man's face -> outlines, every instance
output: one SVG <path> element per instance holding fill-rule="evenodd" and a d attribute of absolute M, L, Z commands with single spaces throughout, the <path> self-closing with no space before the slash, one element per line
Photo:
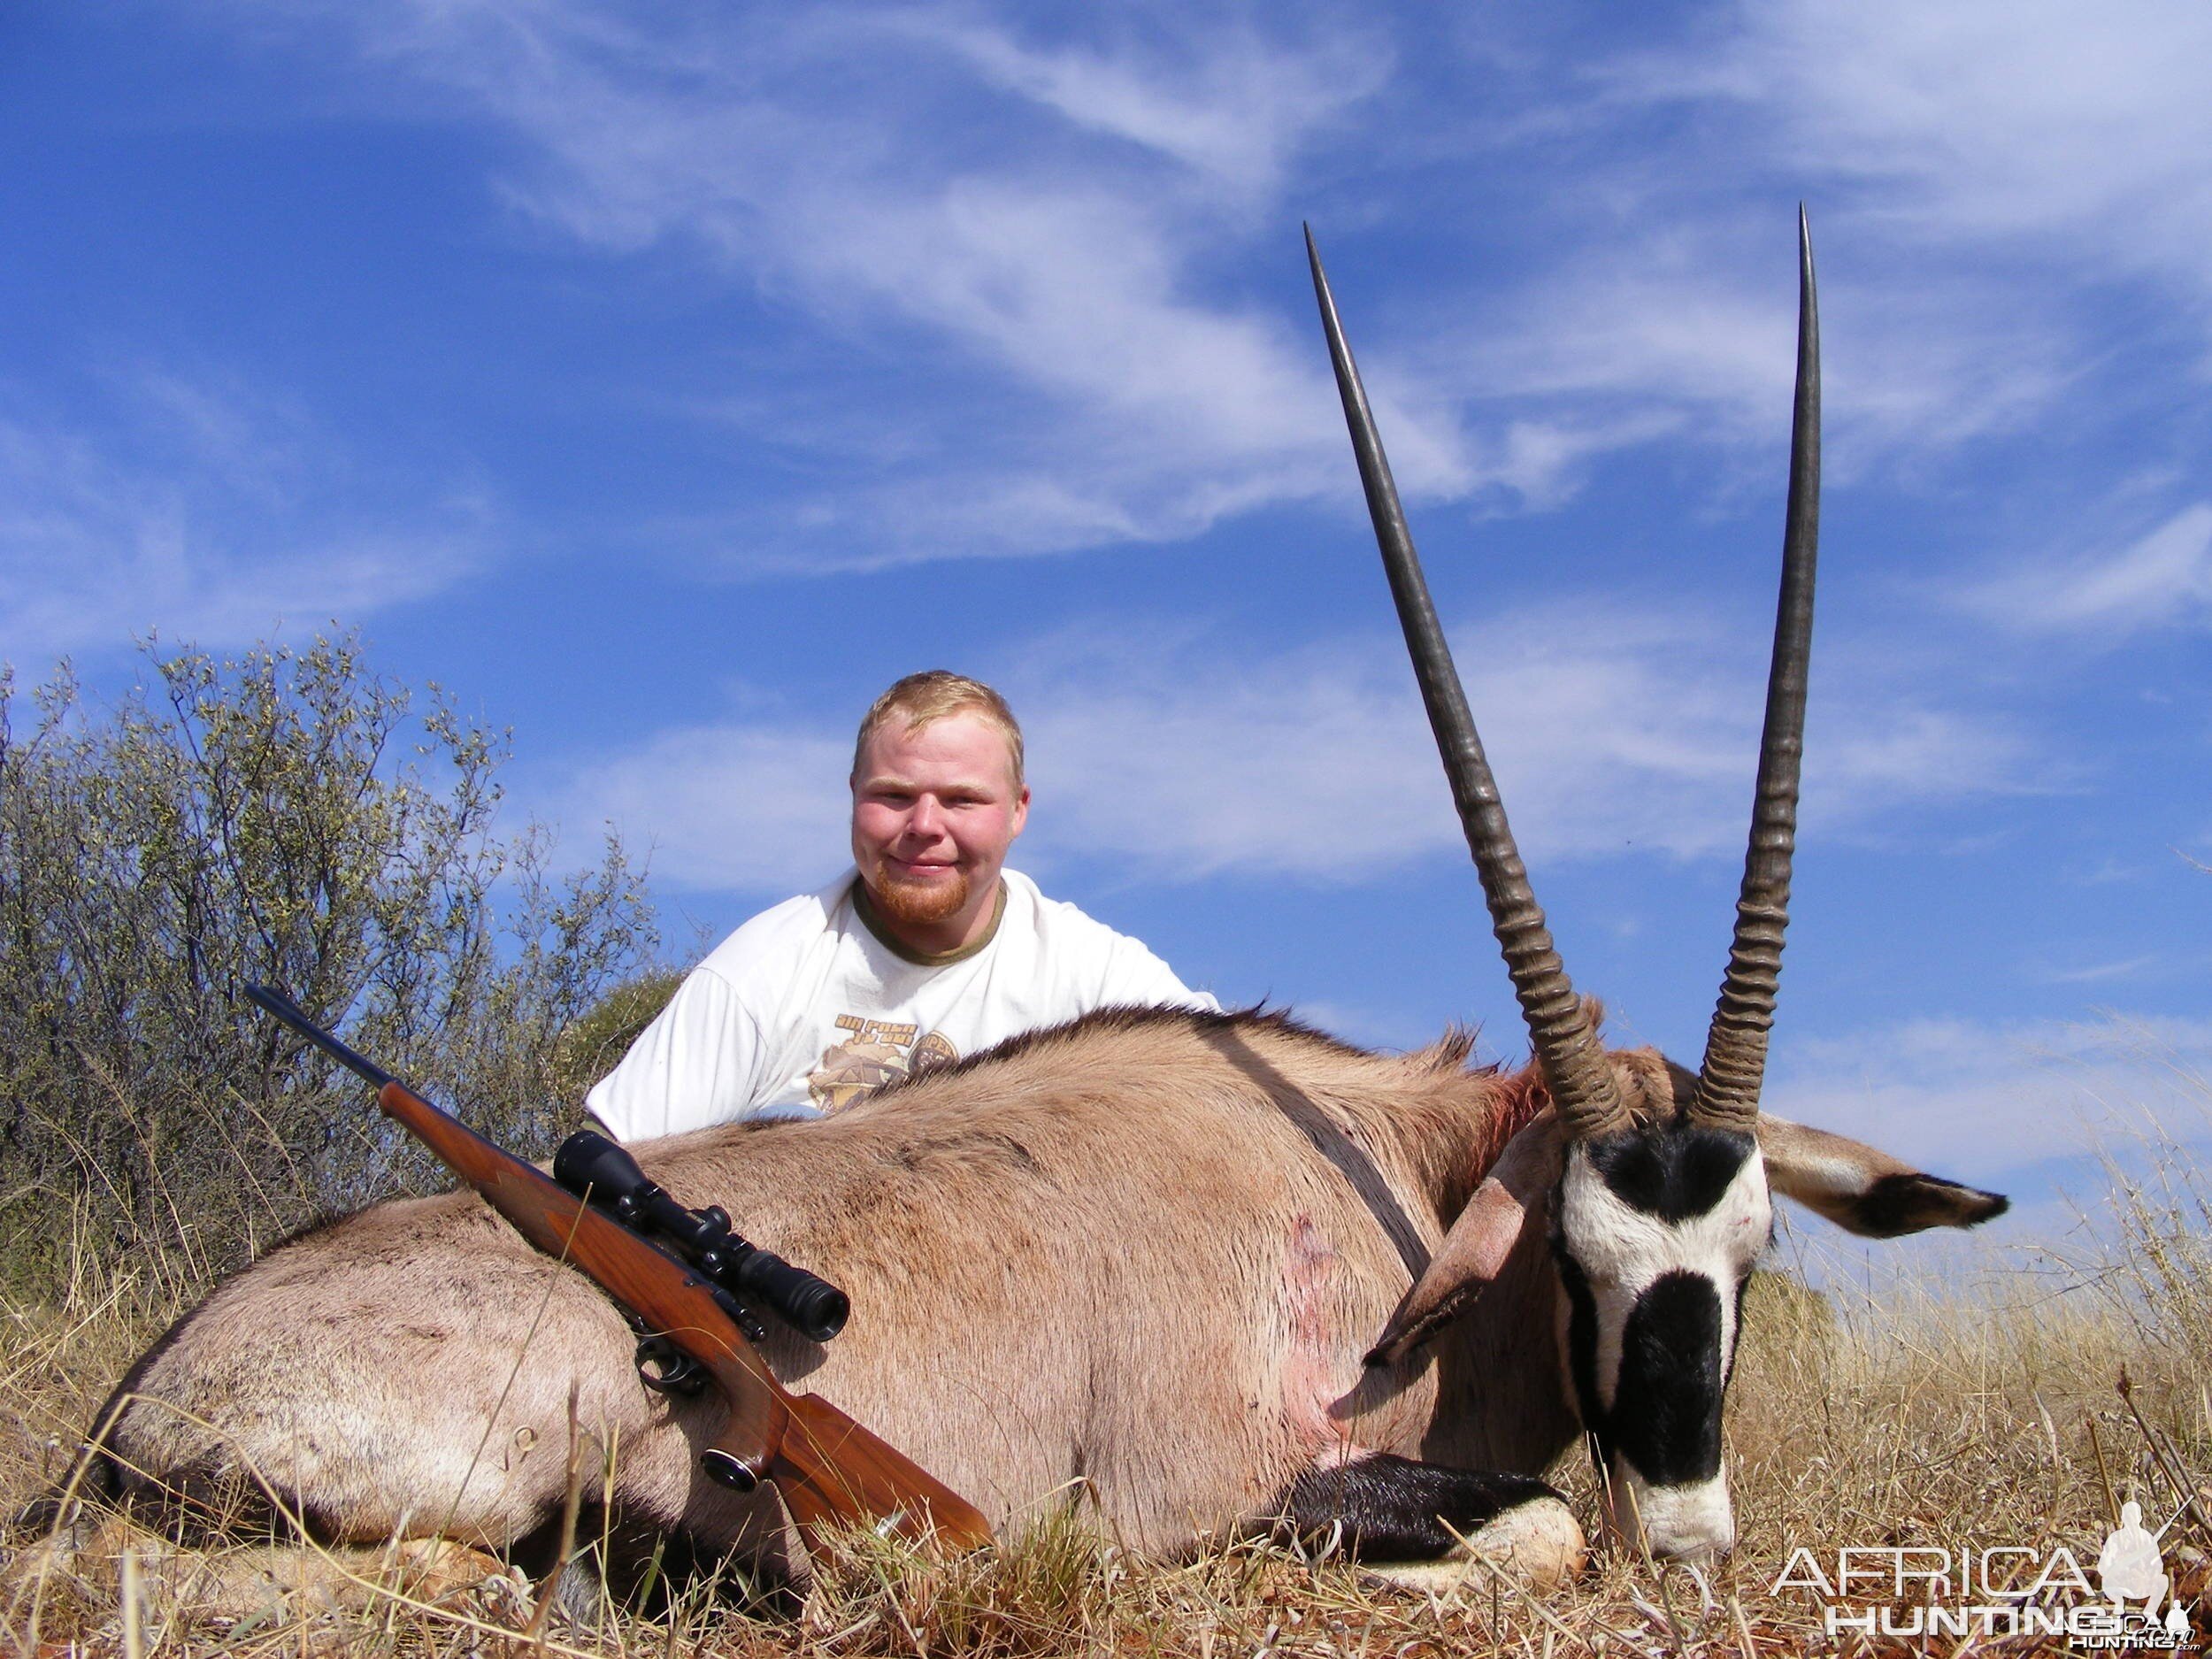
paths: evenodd
<path fill-rule="evenodd" d="M 960 710 L 913 731 L 895 716 L 869 737 L 853 778 L 852 846 L 856 864 L 879 909 L 912 943 L 929 950 L 951 949 L 970 942 L 991 913 L 1006 852 L 1025 824 L 1029 791 L 1014 784 L 1009 748 L 1002 734 L 979 715 Z"/>

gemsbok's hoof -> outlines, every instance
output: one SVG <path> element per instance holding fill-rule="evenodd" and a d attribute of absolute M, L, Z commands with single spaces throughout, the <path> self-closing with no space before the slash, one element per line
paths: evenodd
<path fill-rule="evenodd" d="M 1441 1560 L 1408 1563 L 1362 1563 L 1363 1574 L 1400 1587 L 1445 1594 L 1470 1585 L 1485 1586 L 1495 1573 L 1533 1593 L 1547 1593 L 1568 1582 L 1580 1571 L 1589 1554 L 1585 1533 L 1568 1506 L 1555 1498 L 1541 1498 L 1517 1505 L 1469 1535 L 1463 1545 Z"/>

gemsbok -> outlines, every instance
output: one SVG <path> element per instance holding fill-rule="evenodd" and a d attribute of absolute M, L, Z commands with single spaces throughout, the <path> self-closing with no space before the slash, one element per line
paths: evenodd
<path fill-rule="evenodd" d="M 724 1206 L 749 1235 L 844 1286 L 855 1312 L 826 1347 L 778 1328 L 763 1352 L 792 1387 L 820 1392 L 1009 1526 L 1074 1504 L 1129 1547 L 1166 1555 L 1257 1529 L 1333 1536 L 1371 1560 L 1436 1555 L 1500 1511 L 1553 1498 L 1535 1477 L 1586 1433 L 1605 1476 L 1608 1522 L 1667 1557 L 1706 1557 L 1733 1540 L 1720 1428 L 1746 1281 L 1769 1238 L 1773 1190 L 1871 1237 L 1978 1223 L 2003 1210 L 2003 1198 L 1916 1172 L 1864 1145 L 1759 1114 L 1788 896 L 1812 605 L 1818 480 L 1819 375 L 1812 263 L 1801 223 L 1801 337 L 1781 595 L 1739 923 L 1702 1063 L 1694 1075 L 1650 1050 L 1607 1051 L 1551 945 L 1450 662 L 1318 257 L 1308 247 L 1330 349 L 1394 597 L 1533 1049 L 1521 1071 L 1471 1067 L 1463 1035 L 1409 1056 L 1368 1054 L 1273 1014 L 1111 1010 L 891 1086 L 825 1122 L 718 1127 L 637 1148 L 648 1174 L 686 1203 Z M 629 1520 L 803 1571 L 771 1487 L 741 1497 L 702 1476 L 697 1455 L 718 1408 L 644 1387 L 618 1310 L 464 1194 L 382 1204 L 274 1249 L 180 1321 L 121 1380 L 100 1457 L 119 1491 L 171 1503 L 255 1494 L 326 1540 L 368 1544 L 435 1532 L 502 1549 L 542 1535 L 563 1505 L 571 1423 L 612 1457 L 611 1502 Z"/>

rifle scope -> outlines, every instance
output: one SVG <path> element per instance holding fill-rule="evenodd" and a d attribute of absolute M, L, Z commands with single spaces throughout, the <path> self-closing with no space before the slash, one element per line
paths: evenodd
<path fill-rule="evenodd" d="M 729 1215 L 718 1207 L 688 1210 L 649 1179 L 626 1149 L 593 1130 L 573 1133 L 557 1149 L 553 1163 L 554 1179 L 570 1191 L 611 1210 L 624 1224 L 656 1231 L 676 1244 L 701 1273 L 729 1292 L 761 1302 L 792 1328 L 815 1342 L 826 1342 L 841 1330 L 849 1314 L 849 1300 L 841 1289 L 731 1232 Z"/>

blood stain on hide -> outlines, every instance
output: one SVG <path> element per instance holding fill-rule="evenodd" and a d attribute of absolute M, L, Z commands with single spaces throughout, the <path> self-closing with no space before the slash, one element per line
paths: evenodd
<path fill-rule="evenodd" d="M 1327 1406 L 1343 1391 L 1335 1375 L 1335 1341 L 1328 1305 L 1341 1256 L 1308 1215 L 1299 1215 L 1286 1240 L 1283 1276 L 1287 1344 L 1281 1371 L 1283 1409 L 1292 1432 L 1309 1452 L 1317 1453 L 1343 1436 L 1345 1428 L 1331 1420 Z"/>

